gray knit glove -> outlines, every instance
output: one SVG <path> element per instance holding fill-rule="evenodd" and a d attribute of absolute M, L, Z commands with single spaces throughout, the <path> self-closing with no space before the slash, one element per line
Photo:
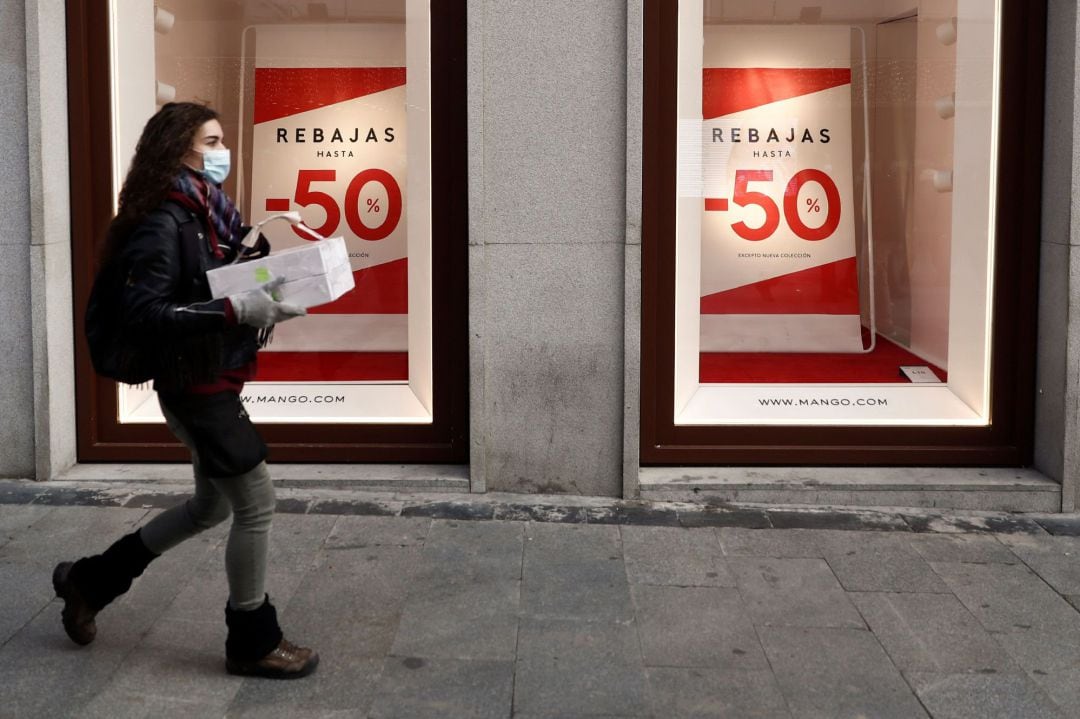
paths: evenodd
<path fill-rule="evenodd" d="M 283 284 L 285 280 L 282 276 L 273 280 L 257 289 L 229 296 L 237 322 L 259 328 L 266 328 L 295 317 L 307 315 L 306 308 L 276 301 L 272 296 L 275 290 Z"/>

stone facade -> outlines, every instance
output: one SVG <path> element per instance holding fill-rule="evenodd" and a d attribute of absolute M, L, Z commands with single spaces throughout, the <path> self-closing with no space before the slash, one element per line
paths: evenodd
<path fill-rule="evenodd" d="M 556 492 L 633 497 L 638 487 L 640 268 L 642 0 L 581 2 L 514 3 L 503 0 L 469 0 L 469 70 L 471 483 L 474 491 Z M 5 98 L 27 98 L 0 104 L 6 170 L 0 181 L 0 381 L 0 476 L 51 479 L 75 464 L 73 334 L 69 221 L 64 1 L 60 0 L 0 0 L 0 90 Z M 1080 484 L 1077 404 L 1080 397 L 1080 217 L 1080 123 L 1076 63 L 1078 16 L 1072 0 L 1050 0 L 1038 373 L 1036 469 L 1065 486 L 1063 508 L 1073 509 Z"/>

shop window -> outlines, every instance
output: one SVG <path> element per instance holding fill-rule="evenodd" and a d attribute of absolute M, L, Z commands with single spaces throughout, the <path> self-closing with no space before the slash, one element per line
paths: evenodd
<path fill-rule="evenodd" d="M 677 4 L 647 3 L 644 276 L 646 342 L 643 377 L 645 460 L 656 462 L 1024 462 L 1030 427 L 1033 290 L 1038 229 L 1020 207 L 1038 208 L 1041 96 L 1022 79 L 1042 76 L 1040 5 L 964 0 L 829 2 L 814 6 L 686 0 Z"/>
<path fill-rule="evenodd" d="M 464 148 L 464 3 L 386 0 L 315 3 L 201 0 L 168 6 L 145 0 L 114 0 L 108 3 L 70 3 L 69 21 L 75 29 L 73 63 L 87 57 L 90 76 L 72 79 L 73 112 L 109 136 L 110 154 L 83 169 L 95 178 L 109 178 L 107 199 L 100 191 L 83 208 L 99 227 L 110 216 L 143 124 L 165 101 L 206 101 L 219 112 L 235 168 L 224 187 L 250 223 L 294 211 L 320 236 L 344 238 L 355 288 L 335 301 L 312 309 L 308 317 L 276 327 L 272 342 L 260 353 L 258 375 L 243 393 L 250 414 L 280 446 L 276 459 L 462 459 L 465 417 L 466 175 Z M 81 443 L 85 458 L 109 458 L 145 435 L 167 440 L 153 390 L 86 379 L 99 413 L 83 430 L 98 437 Z M 276 250 L 308 245 L 314 236 L 284 221 L 269 221 L 262 229 Z M 86 266 L 99 235 L 88 230 L 75 236 L 77 263 Z M 101 107 L 100 89 L 107 89 L 108 107 Z M 93 34 L 104 29 L 107 48 Z"/>

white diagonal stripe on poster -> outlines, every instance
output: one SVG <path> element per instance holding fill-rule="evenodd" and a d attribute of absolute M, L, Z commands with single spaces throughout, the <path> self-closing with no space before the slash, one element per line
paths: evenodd
<path fill-rule="evenodd" d="M 329 314 L 325 315 L 310 315 L 276 326 L 272 343 L 263 352 L 406 352 L 408 347 L 408 316 L 403 314 L 360 314 L 350 315 Z"/>

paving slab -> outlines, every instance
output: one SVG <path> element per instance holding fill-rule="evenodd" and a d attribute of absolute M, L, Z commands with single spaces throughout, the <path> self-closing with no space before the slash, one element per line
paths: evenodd
<path fill-rule="evenodd" d="M 7 716 L 28 717 L 77 716 L 80 708 L 90 702 L 107 684 L 123 660 L 139 641 L 139 633 L 128 624 L 99 621 L 99 637 L 90 647 L 79 647 L 68 639 L 62 628 L 60 619 L 61 603 L 56 600 L 0 647 L 0 673 L 3 677 L 3 710 Z"/>
<path fill-rule="evenodd" d="M 226 701 L 210 701 L 164 697 L 139 692 L 118 690 L 114 688 L 99 693 L 85 706 L 80 709 L 79 716 L 85 719 L 187 719 L 195 717 L 224 716 L 228 705 Z"/>
<path fill-rule="evenodd" d="M 646 666 L 683 667 L 703 667 L 721 669 L 764 669 L 768 666 L 749 615 L 737 590 L 729 588 L 673 587 L 634 585 L 631 589 L 635 607 L 642 652 Z"/>
<path fill-rule="evenodd" d="M 783 529 L 761 530 L 734 528 L 724 528 L 717 530 L 719 541 L 726 556 L 772 557 L 779 558 L 823 558 L 824 555 L 814 540 L 815 530 L 803 529 Z"/>
<path fill-rule="evenodd" d="M 522 573 L 522 612 L 528 616 L 573 619 L 592 619 L 602 621 L 631 620 L 633 613 L 618 526 L 609 525 L 557 525 L 532 523 L 526 527 Z"/>
<path fill-rule="evenodd" d="M 728 567 L 715 533 L 712 529 L 675 529 L 663 527 L 622 527 L 621 534 L 627 574 L 630 583 L 682 586 L 735 586 L 735 579 Z"/>
<path fill-rule="evenodd" d="M 394 623 L 398 621 L 406 603 L 413 592 L 423 592 L 431 585 L 418 579 L 422 550 L 417 547 L 382 546 L 326 553 L 328 559 L 307 572 L 288 602 L 287 616 L 302 616 L 306 622 L 331 622 L 339 626 Z"/>
<path fill-rule="evenodd" d="M 320 653 L 320 663 L 314 675 L 297 681 L 271 681 L 252 678 L 246 679 L 228 706 L 227 717 L 286 719 L 294 717 L 366 716 L 375 696 L 376 688 L 382 671 L 383 657 L 353 656 L 343 644 L 329 644 L 316 638 L 309 644 Z"/>
<path fill-rule="evenodd" d="M 955 595 L 987 630 L 998 633 L 1031 632 L 1080 638 L 1080 614 L 1037 575 L 1024 565 L 933 563 L 933 568 L 944 580 Z"/>
<path fill-rule="evenodd" d="M 1056 536 L 1011 535 L 1001 537 L 1001 542 L 1059 593 L 1066 594 L 1080 594 L 1080 537 Z"/>
<path fill-rule="evenodd" d="M 0 588 L 2 588 L 2 601 L 0 601 L 0 647 L 48 606 L 55 595 L 51 585 L 51 570 L 37 565 L 9 562 L 0 562 Z"/>
<path fill-rule="evenodd" d="M 1035 683 L 1023 675 L 954 674 L 914 673 L 907 676 L 920 699 L 935 719 L 987 719 L 992 717 L 1034 719 L 1062 719 L 1066 717 Z"/>
<path fill-rule="evenodd" d="M 993 563 L 1014 564 L 1019 563 L 1019 558 L 994 535 L 976 534 L 917 534 L 908 538 L 908 543 L 928 562 Z"/>
<path fill-rule="evenodd" d="M 729 564 L 737 580 L 739 592 L 755 625 L 866 628 L 862 618 L 843 590 L 827 563 L 821 559 L 746 558 L 729 558 Z"/>
<path fill-rule="evenodd" d="M 17 536 L 31 529 L 34 524 L 55 510 L 51 507 L 35 505 L 4 505 L 3 510 L 0 514 L 0 546 L 4 545 Z"/>
<path fill-rule="evenodd" d="M 187 700 L 227 706 L 241 686 L 242 679 L 227 674 L 224 669 L 226 630 L 222 612 L 221 617 L 203 621 L 163 619 L 155 623 L 143 640 L 126 655 L 109 683 L 100 688 L 102 692 L 145 693 L 168 699 Z"/>
<path fill-rule="evenodd" d="M 868 532 L 851 533 L 835 531 L 820 533 L 815 539 L 834 573 L 846 591 L 895 592 L 947 592 L 948 588 L 934 572 L 929 564 L 908 542 L 909 536 L 903 533 L 887 534 Z"/>
<path fill-rule="evenodd" d="M 34 523 L 25 531 L 18 534 L 0 548 L 0 561 L 11 561 L 32 563 L 51 568 L 61 561 L 74 559 L 85 554 L 104 551 L 111 543 L 138 526 L 147 514 L 146 510 L 139 509 L 103 508 L 78 506 L 68 507 L 57 507 Z"/>
<path fill-rule="evenodd" d="M 402 546 L 422 546 L 427 538 L 432 522 L 426 518 L 413 518 L 370 516 L 342 516 L 337 519 L 325 542 L 325 549 L 355 549 L 381 545 Z"/>
<path fill-rule="evenodd" d="M 1066 716 L 1075 718 L 1080 717 L 1080 666 L 1053 670 L 1048 672 L 1034 671 L 1028 672 L 1028 677 L 1035 682 Z"/>
<path fill-rule="evenodd" d="M 613 622 L 588 622 L 560 619 L 523 618 L 520 629 L 514 687 L 514 712 L 550 716 L 591 715 L 645 716 L 650 714 L 645 698 L 645 675 L 635 627 L 631 623 Z"/>
<path fill-rule="evenodd" d="M 575 619 L 590 619 L 600 621 L 629 621 L 633 616 L 630 588 L 622 560 L 620 556 L 617 561 L 565 565 L 558 573 L 547 573 L 534 569 L 527 569 L 521 587 L 521 610 L 524 615 L 535 617 Z"/>
<path fill-rule="evenodd" d="M 524 527 L 525 570 L 556 571 L 564 565 L 602 562 L 622 557 L 622 544 L 619 527 L 606 525 L 558 525 L 539 523 L 529 523 Z"/>
<path fill-rule="evenodd" d="M 516 580 L 466 584 L 450 584 L 413 594 L 405 605 L 391 652 L 395 655 L 429 658 L 514 660 L 517 646 L 521 582 Z"/>
<path fill-rule="evenodd" d="M 855 593 L 850 596 L 871 629 L 898 668 L 904 672 L 923 672 L 949 674 L 968 672 L 1021 673 L 1021 669 L 957 598 L 949 594 L 877 593 Z"/>
<path fill-rule="evenodd" d="M 875 719 L 911 719 L 928 716 L 911 690 L 870 631 L 847 629 L 787 627 L 759 627 L 758 632 L 766 654 L 793 716 L 803 719 L 851 719 L 871 717 Z"/>
<path fill-rule="evenodd" d="M 662 717 L 704 719 L 793 719 L 773 674 L 767 670 L 727 670 L 660 668 L 647 668 L 646 673 L 649 702 L 654 717 Z"/>
<path fill-rule="evenodd" d="M 432 522 L 423 550 L 421 572 L 425 582 L 442 583 L 466 583 L 488 581 L 512 581 L 522 579 L 522 554 L 524 523 L 499 521 L 475 522 L 437 520 Z"/>
<path fill-rule="evenodd" d="M 370 719 L 444 719 L 448 717 L 505 719 L 510 716 L 513 698 L 514 666 L 512 662 L 436 659 L 391 656 L 386 658 L 369 715 Z"/>
<path fill-rule="evenodd" d="M 268 560 L 269 566 L 281 566 L 293 571 L 302 571 L 312 564 L 339 518 L 331 516 L 311 516 L 287 514 L 281 514 L 274 517 L 270 531 Z"/>
<path fill-rule="evenodd" d="M 1040 631 L 1017 631 L 997 635 L 996 639 L 1027 673 L 1029 677 L 1041 687 L 1045 693 L 1068 712 L 1080 715 L 1080 642 L 1075 634 L 1047 633 Z"/>

